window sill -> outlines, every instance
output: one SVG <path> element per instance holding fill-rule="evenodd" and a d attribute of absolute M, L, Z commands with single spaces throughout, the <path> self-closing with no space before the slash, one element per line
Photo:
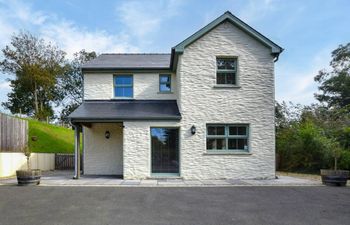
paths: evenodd
<path fill-rule="evenodd" d="M 237 85 L 222 84 L 216 84 L 218 85 L 214 85 L 213 88 L 241 88 L 241 86 Z"/>
<path fill-rule="evenodd" d="M 111 98 L 111 100 L 132 100 L 135 98 L 131 97 L 115 97 Z"/>
<path fill-rule="evenodd" d="M 243 151 L 226 151 L 222 150 L 224 151 L 206 151 L 206 152 L 202 154 L 205 155 L 252 155 L 252 153 L 251 152 Z"/>
<path fill-rule="evenodd" d="M 159 178 L 182 178 L 179 173 L 151 173 L 151 176 L 149 177 L 150 179 Z"/>
<path fill-rule="evenodd" d="M 172 91 L 169 91 L 165 92 L 157 92 L 157 94 L 173 94 L 173 92 Z"/>

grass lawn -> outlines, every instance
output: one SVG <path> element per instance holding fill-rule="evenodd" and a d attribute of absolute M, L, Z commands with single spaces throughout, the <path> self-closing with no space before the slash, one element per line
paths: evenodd
<path fill-rule="evenodd" d="M 29 133 L 28 137 L 29 147 L 32 152 L 43 153 L 74 153 L 74 131 L 71 129 L 63 127 L 53 125 L 34 120 L 28 119 L 29 127 Z M 36 136 L 38 140 L 32 141 L 31 136 Z"/>

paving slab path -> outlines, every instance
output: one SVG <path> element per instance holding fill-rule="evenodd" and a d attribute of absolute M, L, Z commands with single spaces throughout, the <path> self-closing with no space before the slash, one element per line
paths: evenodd
<path fill-rule="evenodd" d="M 112 176 L 81 176 L 81 178 L 77 180 L 72 179 L 73 175 L 73 171 L 51 171 L 47 172 L 44 172 L 41 181 L 41 186 L 111 186 L 122 187 L 126 186 L 133 187 L 197 187 L 201 186 L 206 187 L 235 186 L 318 186 L 322 185 L 319 180 L 300 178 L 289 176 L 279 176 L 278 179 L 245 179 L 241 180 L 235 179 L 202 180 L 167 179 L 149 179 L 141 180 L 137 179 L 133 180 L 125 180 Z M 17 181 L 14 177 L 9 179 L 0 179 L 0 185 L 16 185 Z"/>

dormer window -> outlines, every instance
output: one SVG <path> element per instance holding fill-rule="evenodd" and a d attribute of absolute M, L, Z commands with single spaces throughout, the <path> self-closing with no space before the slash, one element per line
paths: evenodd
<path fill-rule="evenodd" d="M 114 97 L 117 98 L 132 98 L 133 96 L 133 76 L 131 75 L 115 75 L 114 78 Z"/>
<path fill-rule="evenodd" d="M 236 79 L 237 63 L 237 58 L 231 57 L 217 57 L 216 60 L 217 67 L 216 82 L 219 85 L 237 85 Z"/>

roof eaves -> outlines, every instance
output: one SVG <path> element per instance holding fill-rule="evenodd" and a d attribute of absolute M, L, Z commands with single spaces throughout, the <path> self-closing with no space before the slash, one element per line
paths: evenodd
<path fill-rule="evenodd" d="M 96 72 L 134 72 L 132 71 L 139 72 L 154 72 L 158 71 L 165 72 L 171 71 L 171 68 L 169 67 L 152 67 L 154 68 L 148 67 L 127 67 L 129 68 L 123 67 L 81 67 L 83 73 L 84 72 L 91 72 L 89 73 Z"/>
<path fill-rule="evenodd" d="M 182 117 L 180 116 L 171 116 L 167 117 L 141 117 L 137 118 L 129 117 L 125 117 L 107 118 L 103 118 L 85 117 L 69 117 L 69 119 L 72 123 L 81 122 L 113 122 L 132 121 L 136 121 L 153 120 L 157 121 L 172 120 L 178 121 L 182 119 Z"/>

